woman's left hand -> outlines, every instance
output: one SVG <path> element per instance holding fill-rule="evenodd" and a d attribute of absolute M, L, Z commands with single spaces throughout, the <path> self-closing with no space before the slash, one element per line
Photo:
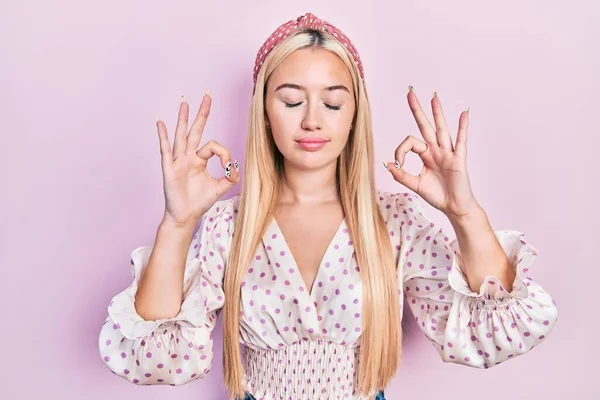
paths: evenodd
<path fill-rule="evenodd" d="M 431 125 L 422 109 L 413 89 L 409 86 L 408 102 L 424 141 L 412 135 L 407 137 L 395 150 L 395 162 L 384 163 L 396 181 L 404 185 L 419 195 L 432 206 L 441 211 L 449 217 L 460 218 L 476 212 L 480 207 L 472 192 L 466 165 L 467 148 L 466 148 L 469 114 L 468 110 L 462 112 L 459 118 L 458 134 L 454 145 L 450 135 L 443 112 L 440 100 L 436 93 L 431 100 L 431 104 L 435 123 L 435 128 Z M 418 176 L 411 175 L 402 169 L 406 155 L 410 151 L 418 154 L 424 165 Z"/>

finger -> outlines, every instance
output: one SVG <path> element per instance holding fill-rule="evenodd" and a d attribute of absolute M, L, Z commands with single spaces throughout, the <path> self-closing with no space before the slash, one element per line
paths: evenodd
<path fill-rule="evenodd" d="M 172 151 L 169 141 L 168 136 L 166 125 L 157 117 L 157 127 L 159 138 L 159 143 L 161 156 L 161 160 L 163 169 L 167 168 L 171 164 L 173 160 Z"/>
<path fill-rule="evenodd" d="M 404 165 L 406 154 L 411 151 L 419 155 L 419 157 L 423 157 L 423 153 L 425 153 L 428 148 L 428 144 L 419 139 L 411 135 L 406 137 L 400 145 L 396 148 L 395 153 L 395 159 L 400 167 Z"/>
<path fill-rule="evenodd" d="M 388 162 L 384 162 L 384 164 L 395 180 L 400 183 L 404 185 L 416 193 L 418 193 L 419 177 L 408 173 L 401 168 L 400 168 L 398 163 Z"/>
<path fill-rule="evenodd" d="M 431 125 L 422 109 L 418 100 L 415 94 L 412 86 L 409 86 L 409 91 L 407 95 L 410 110 L 412 112 L 416 122 L 423 137 L 427 143 L 433 146 L 438 146 L 437 139 L 435 134 L 435 130 Z"/>
<path fill-rule="evenodd" d="M 189 106 L 186 101 L 184 96 L 182 96 L 182 100 L 179 111 L 178 118 L 175 135 L 173 150 L 173 154 L 174 158 L 184 155 L 186 150 L 186 144 L 187 128 L 189 116 Z"/>
<path fill-rule="evenodd" d="M 440 147 L 453 151 L 454 147 L 452 143 L 452 139 L 449 133 L 440 100 L 438 96 L 436 91 L 431 101 L 432 110 L 434 118 L 436 129 L 436 136 Z"/>
<path fill-rule="evenodd" d="M 191 154 L 191 153 L 196 151 L 201 140 L 202 134 L 210 111 L 212 100 L 210 96 L 210 92 L 211 91 L 207 90 L 204 95 L 198 112 L 189 132 L 187 143 L 187 152 Z"/>
<path fill-rule="evenodd" d="M 459 126 L 457 135 L 456 146 L 456 151 L 461 153 L 466 154 L 467 146 L 467 132 L 470 115 L 470 106 L 466 111 L 462 112 L 459 118 Z"/>
<path fill-rule="evenodd" d="M 231 161 L 231 155 L 228 149 L 219 143 L 215 141 L 211 140 L 201 147 L 196 153 L 197 156 L 202 159 L 206 162 L 214 155 L 216 155 L 220 158 L 222 167 L 225 168 L 227 167 L 227 163 Z"/>
<path fill-rule="evenodd" d="M 218 184 L 219 187 L 223 187 L 224 191 L 221 194 L 225 193 L 233 185 L 240 181 L 239 164 L 237 160 L 232 161 L 234 162 L 228 162 L 225 168 L 225 176 L 219 179 Z"/>

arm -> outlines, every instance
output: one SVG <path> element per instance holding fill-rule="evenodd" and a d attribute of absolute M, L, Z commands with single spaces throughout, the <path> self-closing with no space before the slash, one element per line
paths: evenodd
<path fill-rule="evenodd" d="M 512 292 L 512 284 L 515 278 L 515 270 L 508 259 L 488 220 L 486 213 L 481 207 L 476 207 L 472 213 L 459 218 L 451 216 L 449 218 L 455 232 L 460 250 L 463 264 L 463 268 L 470 290 L 478 292 L 487 275 L 497 276 L 501 284 L 508 292 Z"/>
<path fill-rule="evenodd" d="M 156 236 L 156 240 L 147 265 L 140 280 L 135 298 L 135 308 L 140 317 L 146 320 L 155 320 L 165 318 L 173 318 L 179 313 L 183 296 L 183 282 L 186 259 L 195 226 L 177 226 L 162 220 Z"/>
<path fill-rule="evenodd" d="M 507 230 L 494 232 L 494 236 L 508 261 L 515 278 L 511 283 L 511 290 L 506 289 L 498 276 L 491 274 L 485 276 L 477 292 L 471 290 L 463 271 L 464 263 L 457 240 L 450 241 L 448 236 L 425 216 L 419 196 L 407 193 L 390 195 L 387 201 L 391 203 L 393 212 L 388 212 L 388 225 L 396 238 L 401 237 L 397 256 L 400 284 L 403 288 L 410 308 L 420 329 L 432 343 L 444 361 L 480 368 L 490 368 L 504 361 L 525 353 L 543 341 L 550 333 L 557 319 L 557 308 L 552 298 L 541 286 L 526 275 L 537 254 L 536 249 L 527 243 L 520 232 Z M 488 265 L 485 259 L 481 258 L 482 265 L 472 266 L 474 268 Z M 392 214 L 401 217 L 393 219 Z"/>
<path fill-rule="evenodd" d="M 179 311 L 170 317 L 168 312 L 162 318 L 144 319 L 138 314 L 134 303 L 141 278 L 150 264 L 153 247 L 139 247 L 133 251 L 131 257 L 133 281 L 128 288 L 114 297 L 108 308 L 108 317 L 102 327 L 99 338 L 100 357 L 112 372 L 136 384 L 163 384 L 180 385 L 205 376 L 213 365 L 213 340 L 212 335 L 219 312 L 224 304 L 223 277 L 233 231 L 233 199 L 217 202 L 207 214 L 201 230 L 194 236 L 184 257 L 185 267 L 181 275 L 181 293 L 168 292 L 175 298 L 178 294 L 182 300 L 177 307 Z M 157 272 L 161 264 L 157 263 L 154 278 L 160 286 L 160 276 Z M 155 295 L 149 290 L 148 296 Z"/>

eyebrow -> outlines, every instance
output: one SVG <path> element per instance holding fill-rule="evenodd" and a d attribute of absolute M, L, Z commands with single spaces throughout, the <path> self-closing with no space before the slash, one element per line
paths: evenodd
<path fill-rule="evenodd" d="M 280 85 L 274 90 L 277 91 L 284 88 L 289 88 L 299 90 L 305 90 L 307 89 L 303 86 L 291 83 L 285 83 Z M 343 90 L 349 93 L 350 93 L 349 89 L 346 86 L 342 85 L 336 85 L 325 88 L 325 90 L 330 91 L 339 90 Z"/>

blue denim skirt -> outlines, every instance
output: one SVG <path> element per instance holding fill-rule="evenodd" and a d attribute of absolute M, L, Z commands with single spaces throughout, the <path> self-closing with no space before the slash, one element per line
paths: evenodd
<path fill-rule="evenodd" d="M 378 392 L 375 398 L 375 400 L 386 400 L 385 398 L 384 391 L 379 391 L 381 392 Z M 244 400 L 256 400 L 250 393 L 246 393 Z"/>

